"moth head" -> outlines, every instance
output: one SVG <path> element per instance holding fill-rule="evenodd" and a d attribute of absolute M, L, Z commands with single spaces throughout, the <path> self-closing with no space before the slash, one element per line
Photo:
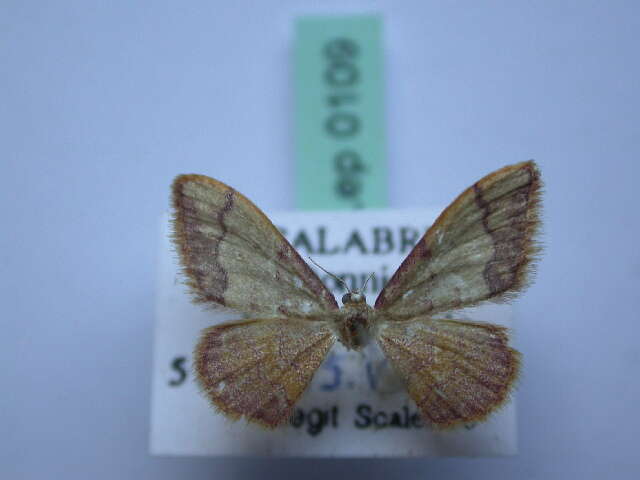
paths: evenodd
<path fill-rule="evenodd" d="M 344 295 L 343 295 L 342 299 L 342 303 L 346 305 L 349 304 L 360 304 L 366 302 L 366 298 L 364 294 L 357 290 L 355 291 L 350 291 Z"/>
<path fill-rule="evenodd" d="M 366 303 L 366 296 L 362 293 L 365 289 L 367 284 L 372 277 L 373 273 L 368 277 L 361 288 L 361 289 L 352 291 L 344 280 L 341 278 L 328 271 L 318 264 L 310 257 L 308 257 L 315 265 L 342 284 L 348 292 L 342 298 L 342 302 L 344 305 L 351 304 L 361 304 Z"/>

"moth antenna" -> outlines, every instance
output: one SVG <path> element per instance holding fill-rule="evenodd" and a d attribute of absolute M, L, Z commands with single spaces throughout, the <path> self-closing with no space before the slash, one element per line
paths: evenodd
<path fill-rule="evenodd" d="M 364 292 L 367 285 L 369 281 L 373 276 L 375 272 L 372 272 L 366 280 L 360 290 L 360 292 Z"/>
<path fill-rule="evenodd" d="M 352 293 L 350 289 L 344 280 L 330 272 L 325 269 L 316 262 L 309 256 L 309 260 L 315 265 L 327 274 L 329 275 L 341 283 L 346 289 L 349 293 Z"/>

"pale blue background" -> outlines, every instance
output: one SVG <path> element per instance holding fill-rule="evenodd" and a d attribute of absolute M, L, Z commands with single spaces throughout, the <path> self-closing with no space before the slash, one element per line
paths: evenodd
<path fill-rule="evenodd" d="M 0 395 L 0 477 L 10 479 L 53 478 L 106 478 L 159 479 L 250 478 L 269 473 L 311 479 L 350 474 L 355 478 L 604 478 L 637 478 L 640 468 L 637 446 L 640 352 L 637 299 L 640 283 L 638 184 L 640 169 L 638 62 L 640 3 L 632 1 L 458 2 L 393 1 L 253 2 L 4 1 L 0 6 L 0 269 L 2 391 Z M 147 454 L 155 263 L 159 215 L 168 205 L 168 184 L 178 172 L 203 172 L 228 182 L 270 211 L 293 207 L 290 58 L 293 14 L 345 10 L 345 3 L 357 11 L 384 12 L 391 206 L 414 207 L 447 203 L 465 187 L 498 166 L 533 157 L 539 161 L 546 182 L 545 229 L 546 253 L 535 285 L 516 303 L 517 341 L 527 360 L 519 391 L 520 456 L 487 459 L 318 461 L 251 459 L 153 458 Z"/>

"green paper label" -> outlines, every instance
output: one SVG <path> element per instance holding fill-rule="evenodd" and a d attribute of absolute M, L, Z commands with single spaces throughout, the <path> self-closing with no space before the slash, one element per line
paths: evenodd
<path fill-rule="evenodd" d="M 345 209 L 386 207 L 387 202 L 384 123 L 383 118 L 383 71 L 381 47 L 381 19 L 377 16 L 340 16 L 304 17 L 297 19 L 294 59 L 295 106 L 296 206 L 301 209 Z"/>

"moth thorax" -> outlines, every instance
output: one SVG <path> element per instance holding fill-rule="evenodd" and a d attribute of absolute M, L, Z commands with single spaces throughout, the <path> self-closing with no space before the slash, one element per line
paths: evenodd
<path fill-rule="evenodd" d="M 352 350 L 359 350 L 369 342 L 370 336 L 370 319 L 368 313 L 369 307 L 365 304 L 358 305 L 356 308 L 347 304 L 346 308 L 344 308 L 342 317 L 339 321 L 338 328 L 340 341 L 344 344 L 347 349 Z"/>

